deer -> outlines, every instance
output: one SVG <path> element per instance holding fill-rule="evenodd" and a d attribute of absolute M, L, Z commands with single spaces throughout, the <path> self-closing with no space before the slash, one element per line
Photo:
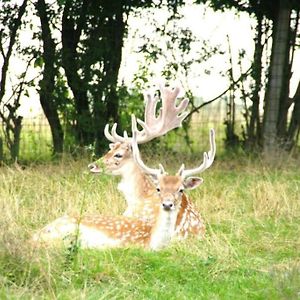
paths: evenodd
<path fill-rule="evenodd" d="M 148 175 L 155 188 L 157 196 L 156 200 L 159 208 L 154 223 L 138 218 L 123 216 L 107 216 L 99 215 L 71 216 L 65 215 L 55 220 L 33 235 L 32 241 L 36 245 L 45 245 L 47 246 L 73 238 L 79 243 L 82 248 L 94 248 L 98 249 L 120 247 L 125 247 L 131 245 L 136 245 L 155 251 L 160 250 L 169 245 L 176 232 L 176 224 L 179 214 L 183 215 L 185 208 L 182 203 L 187 197 L 183 191 L 187 189 L 194 189 L 202 183 L 203 179 L 199 177 L 193 177 L 192 175 L 200 173 L 204 171 L 212 165 L 215 155 L 215 145 L 214 130 L 210 131 L 210 142 L 211 148 L 208 153 L 204 152 L 202 164 L 195 168 L 191 169 L 186 169 L 183 163 L 175 175 L 169 175 L 160 163 L 158 169 L 151 168 L 146 165 L 141 158 L 137 142 L 137 138 L 136 130 L 133 134 L 132 147 L 132 152 L 133 158 L 137 165 L 144 173 Z"/>
<path fill-rule="evenodd" d="M 104 167 L 103 169 L 96 163 L 89 164 L 90 172 L 96 174 L 103 172 L 109 173 L 115 176 L 121 176 L 121 180 L 117 187 L 125 197 L 127 208 L 123 214 L 124 216 L 135 217 L 151 222 L 155 220 L 159 207 L 157 200 L 156 190 L 148 176 L 137 164 L 133 158 L 132 153 L 132 137 L 129 137 L 126 130 L 122 136 L 117 133 L 117 125 L 115 122 L 110 133 L 108 123 L 105 127 L 104 133 L 107 139 L 111 142 L 110 149 L 99 161 Z M 161 136 L 173 129 L 181 126 L 183 121 L 187 115 L 185 111 L 189 101 L 188 99 L 183 99 L 176 107 L 176 101 L 180 91 L 179 87 L 173 89 L 160 85 L 160 91 L 162 103 L 157 117 L 156 114 L 156 109 L 159 98 L 148 92 L 144 95 L 145 103 L 144 121 L 137 119 L 132 114 L 132 126 L 136 132 L 137 136 L 137 144 L 142 144 Z M 176 223 L 178 238 L 186 238 L 191 234 L 204 239 L 205 233 L 205 226 L 201 216 L 190 200 L 187 198 L 182 201 L 182 205 L 185 209 L 179 217 Z M 143 128 L 139 131 L 135 125 L 137 123 Z"/>

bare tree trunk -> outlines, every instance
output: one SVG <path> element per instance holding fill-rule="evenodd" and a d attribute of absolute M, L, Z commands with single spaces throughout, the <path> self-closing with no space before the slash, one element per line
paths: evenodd
<path fill-rule="evenodd" d="M 288 40 L 289 48 L 286 52 L 286 57 L 284 74 L 283 79 L 283 86 L 281 94 L 279 114 L 278 121 L 278 126 L 277 130 L 278 132 L 278 136 L 283 143 L 285 148 L 290 148 L 290 142 L 288 136 L 287 128 L 288 124 L 288 111 L 293 102 L 293 99 L 289 98 L 290 88 L 290 80 L 292 76 L 292 68 L 294 55 L 296 44 L 297 35 L 297 31 L 299 20 L 299 9 L 296 14 L 295 21 L 295 27 L 290 29 L 288 35 L 289 39 Z"/>
<path fill-rule="evenodd" d="M 234 90 L 235 92 L 235 87 L 233 83 L 235 82 L 233 74 L 233 69 L 232 54 L 230 42 L 229 38 L 227 35 L 228 44 L 229 58 L 229 62 L 231 66 L 231 67 L 228 72 L 229 73 L 229 77 L 232 87 L 232 88 L 229 92 L 229 99 L 227 99 L 227 106 L 226 119 L 224 122 L 225 126 L 226 126 L 225 130 L 226 136 L 225 142 L 225 146 L 229 148 L 233 148 L 237 146 L 239 142 L 238 136 L 235 133 L 235 118 L 236 110 L 235 101 L 235 97 Z"/>
<path fill-rule="evenodd" d="M 53 154 L 58 154 L 63 152 L 63 144 L 64 136 L 62 127 L 59 118 L 58 112 L 58 108 L 54 98 L 55 80 L 56 71 L 55 68 L 55 45 L 54 41 L 51 36 L 50 23 L 49 17 L 47 13 L 47 9 L 46 4 L 44 0 L 38 0 L 36 7 L 40 19 L 42 31 L 43 49 L 44 67 L 43 74 L 43 78 L 40 83 L 40 102 L 51 129 L 53 144 Z"/>
<path fill-rule="evenodd" d="M 288 131 L 288 144 L 289 148 L 293 148 L 291 147 L 295 144 L 297 137 L 297 133 L 299 132 L 300 128 L 300 83 L 299 81 L 298 86 L 296 92 L 293 98 L 294 106 L 294 107 L 290 123 Z"/>
<path fill-rule="evenodd" d="M 22 122 L 23 116 L 18 116 L 17 111 L 20 105 L 20 98 L 23 91 L 23 83 L 21 83 L 19 87 L 19 92 L 18 90 L 17 95 L 12 104 L 8 103 L 4 105 L 5 112 L 0 112 L 1 117 L 4 121 L 3 127 L 4 127 L 5 138 L 7 146 L 10 152 L 10 156 L 12 161 L 16 161 L 19 155 L 20 137 L 22 126 Z"/>
<path fill-rule="evenodd" d="M 293 110 L 291 118 L 285 137 L 285 148 L 290 151 L 297 142 L 299 136 L 300 122 L 300 82 L 299 80 L 297 89 L 295 94 L 293 98 L 289 98 L 289 95 L 286 95 L 287 99 L 287 108 L 288 110 L 293 103 L 294 105 Z M 292 76 L 292 67 L 294 60 L 295 50 L 297 47 L 297 38 L 299 34 L 299 30 L 298 30 L 300 18 L 300 6 L 294 15 L 294 28 L 291 28 L 291 35 L 290 44 L 291 50 L 289 51 L 290 55 L 289 66 L 289 80 Z M 289 114 L 287 110 L 286 115 Z"/>
<path fill-rule="evenodd" d="M 252 66 L 252 75 L 254 82 L 254 86 L 251 99 L 252 100 L 251 115 L 249 125 L 249 131 L 247 135 L 247 143 L 249 148 L 252 149 L 259 144 L 260 140 L 261 130 L 261 126 L 259 114 L 259 110 L 260 98 L 259 94 L 261 90 L 262 78 L 262 52 L 263 54 L 262 35 L 263 35 L 262 26 L 263 17 L 261 14 L 257 16 L 256 37 L 255 41 L 255 45 L 254 60 Z"/>
<path fill-rule="evenodd" d="M 286 54 L 289 49 L 289 39 L 290 21 L 291 9 L 286 5 L 286 1 L 280 0 L 280 5 L 277 18 L 274 22 L 273 37 L 272 52 L 269 79 L 265 101 L 264 124 L 264 128 L 263 139 L 264 137 L 263 151 L 266 157 L 273 157 L 273 154 L 276 154 L 279 149 L 279 142 L 277 134 L 277 130 L 280 105 L 280 99 L 282 95 L 284 78 L 286 65 Z"/>

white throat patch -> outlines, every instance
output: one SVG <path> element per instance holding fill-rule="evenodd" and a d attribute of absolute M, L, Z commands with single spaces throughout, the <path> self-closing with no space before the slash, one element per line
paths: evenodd
<path fill-rule="evenodd" d="M 134 209 L 136 205 L 137 201 L 139 201 L 138 196 L 136 191 L 138 190 L 137 185 L 139 184 L 138 179 L 136 175 L 136 167 L 134 162 L 130 162 L 122 167 L 120 174 L 123 177 L 118 185 L 118 190 L 123 193 L 124 196 L 126 200 L 128 206 L 124 214 L 126 216 L 130 216 L 134 210 Z"/>
<path fill-rule="evenodd" d="M 150 243 L 150 248 L 153 250 L 158 250 L 166 246 L 170 241 L 174 235 L 175 231 L 175 227 L 177 216 L 177 212 L 176 210 L 172 211 L 166 211 L 162 210 L 161 212 L 160 210 L 160 218 L 157 223 L 155 227 L 155 231 L 151 233 L 153 234 L 152 235 Z"/>

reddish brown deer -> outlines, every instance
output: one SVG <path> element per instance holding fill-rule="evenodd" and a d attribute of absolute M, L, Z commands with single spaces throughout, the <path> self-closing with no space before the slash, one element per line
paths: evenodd
<path fill-rule="evenodd" d="M 156 189 L 156 198 L 158 210 L 156 215 L 154 221 L 150 222 L 137 218 L 133 218 L 124 216 L 114 216 L 114 217 L 95 215 L 83 216 L 79 217 L 65 216 L 57 219 L 36 233 L 33 237 L 33 242 L 39 245 L 41 244 L 50 245 L 57 241 L 62 241 L 70 237 L 75 237 L 82 247 L 89 248 L 98 248 L 126 246 L 130 244 L 140 245 L 153 250 L 158 250 L 168 245 L 178 229 L 178 217 L 184 218 L 186 209 L 181 203 L 187 200 L 187 196 L 183 193 L 185 189 L 193 189 L 204 181 L 198 177 L 190 177 L 191 175 L 202 172 L 211 166 L 214 160 L 215 152 L 214 131 L 211 130 L 210 138 L 211 148 L 209 152 L 204 154 L 204 159 L 202 164 L 194 169 L 188 170 L 182 165 L 176 175 L 172 176 L 167 174 L 164 170 L 163 166 L 159 164 L 159 169 L 153 169 L 146 166 L 140 156 L 137 144 L 137 135 L 135 131 L 133 134 L 132 149 L 134 159 L 137 165 L 145 174 L 149 175 Z"/>
<path fill-rule="evenodd" d="M 105 132 L 106 137 L 114 144 L 110 144 L 110 150 L 101 160 L 105 167 L 105 171 L 114 175 L 118 175 L 122 178 L 117 188 L 125 195 L 127 207 L 123 215 L 125 216 L 136 217 L 151 222 L 155 220 L 159 207 L 157 200 L 156 191 L 147 174 L 139 168 L 132 156 L 132 140 L 125 131 L 123 137 L 116 133 L 117 124 L 114 124 L 110 134 L 108 125 L 106 125 Z M 144 121 L 136 120 L 142 127 L 141 132 L 136 129 L 136 122 L 134 116 L 132 119 L 132 125 L 137 132 L 137 144 L 141 144 L 160 136 L 175 128 L 180 126 L 187 113 L 183 111 L 186 109 L 188 103 L 187 99 L 182 100 L 178 106 L 176 106 L 176 100 L 179 93 L 179 88 L 172 89 L 164 87 L 160 87 L 162 101 L 162 105 L 158 115 L 156 118 L 156 107 L 159 100 L 150 94 L 145 95 L 145 99 L 146 103 Z M 184 196 L 184 198 L 181 204 L 184 209 L 178 216 L 176 233 L 182 238 L 187 237 L 190 233 L 203 237 L 205 233 L 205 225 L 199 213 L 189 199 Z M 99 174 L 102 170 L 94 162 L 90 167 L 91 172 Z"/>

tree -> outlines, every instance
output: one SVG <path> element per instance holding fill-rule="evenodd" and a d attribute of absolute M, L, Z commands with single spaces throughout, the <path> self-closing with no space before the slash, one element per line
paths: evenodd
<path fill-rule="evenodd" d="M 22 23 L 22 19 L 25 13 L 27 5 L 27 0 L 24 0 L 20 5 L 8 3 L 3 3 L 0 15 L 0 23 L 2 24 L 0 28 L 0 48 L 2 59 L 0 89 L 0 118 L 2 119 L 3 123 L 6 140 L 7 145 L 10 151 L 11 158 L 16 161 L 19 151 L 19 147 L 21 127 L 22 117 L 17 115 L 17 110 L 20 104 L 20 99 L 21 95 L 24 90 L 24 79 L 26 72 L 20 76 L 21 82 L 14 90 L 10 98 L 14 100 L 11 102 L 9 98 L 4 104 L 4 99 L 6 92 L 6 84 L 9 72 L 9 66 L 13 51 L 14 51 L 17 43 L 18 36 Z"/>
<path fill-rule="evenodd" d="M 278 152 L 280 145 L 280 137 L 285 138 L 285 125 L 287 118 L 288 105 L 286 100 L 289 81 L 287 80 L 289 64 L 288 54 L 290 37 L 290 26 L 291 8 L 288 2 L 284 0 L 280 0 L 277 14 L 273 21 L 273 40 L 271 57 L 269 75 L 268 84 L 266 93 L 264 113 L 264 152 L 268 155 Z"/>
<path fill-rule="evenodd" d="M 245 141 L 251 148 L 263 145 L 264 152 L 268 155 L 271 152 L 277 152 L 278 148 L 290 149 L 295 143 L 298 135 L 295 133 L 299 131 L 299 88 L 293 98 L 289 98 L 289 86 L 292 75 L 293 55 L 295 50 L 298 30 L 300 2 L 296 0 L 290 0 L 286 1 L 280 0 L 273 1 L 269 0 L 258 1 L 222 0 L 199 0 L 198 2 L 207 3 L 216 10 L 235 9 L 240 12 L 246 12 L 255 18 L 257 22 L 256 31 L 255 50 L 252 68 L 252 92 L 250 98 L 252 104 L 246 117 L 250 119 L 244 135 Z M 266 48 L 270 31 L 272 36 L 271 59 L 264 62 L 268 67 L 267 71 L 263 69 L 262 55 Z M 259 105 L 264 102 L 264 108 L 263 119 L 259 114 Z M 294 103 L 291 120 L 288 117 L 288 112 Z M 262 77 L 266 75 L 266 82 L 263 86 Z M 259 96 L 262 92 L 264 88 L 266 92 L 264 97 Z M 294 16 L 294 23 L 292 27 L 292 16 Z"/>
<path fill-rule="evenodd" d="M 41 36 L 43 43 L 43 51 L 41 56 L 44 67 L 43 73 L 43 77 L 40 82 L 40 88 L 39 92 L 40 96 L 40 102 L 46 117 L 49 123 L 52 135 L 53 145 L 53 153 L 58 154 L 63 152 L 63 142 L 64 136 L 62 127 L 61 122 L 59 116 L 59 111 L 58 107 L 57 100 L 54 95 L 55 89 L 55 77 L 57 74 L 57 70 L 55 65 L 56 61 L 56 49 L 55 42 L 51 35 L 50 23 L 49 14 L 47 10 L 47 6 L 44 0 L 38 0 L 36 4 L 37 13 L 40 19 L 41 27 Z"/>
<path fill-rule="evenodd" d="M 152 1 L 138 1 L 128 0 L 116 1 L 102 0 L 88 1 L 84 0 L 75 2 L 70 0 L 66 0 L 63 7 L 62 26 L 62 65 L 65 71 L 68 84 L 73 93 L 75 110 L 75 130 L 77 143 L 82 146 L 86 146 L 92 144 L 95 140 L 95 150 L 96 154 L 100 154 L 103 150 L 105 145 L 105 139 L 103 133 L 104 125 L 110 121 L 118 122 L 119 118 L 118 77 L 122 56 L 123 40 L 127 31 L 127 20 L 128 16 L 133 9 L 139 7 L 146 8 L 154 5 Z M 168 1 L 172 7 L 173 1 Z M 175 7 L 181 3 L 176 3 Z"/>
<path fill-rule="evenodd" d="M 66 75 L 68 83 L 73 93 L 76 111 L 76 140 L 81 145 L 90 145 L 96 138 L 96 153 L 99 153 L 103 147 L 103 129 L 106 123 L 111 119 L 117 122 L 118 101 L 116 91 L 118 72 L 121 61 L 121 54 L 123 43 L 123 38 L 125 31 L 125 24 L 124 17 L 125 9 L 123 1 L 78 1 L 76 2 L 67 0 L 63 10 L 62 25 L 62 62 Z"/>

